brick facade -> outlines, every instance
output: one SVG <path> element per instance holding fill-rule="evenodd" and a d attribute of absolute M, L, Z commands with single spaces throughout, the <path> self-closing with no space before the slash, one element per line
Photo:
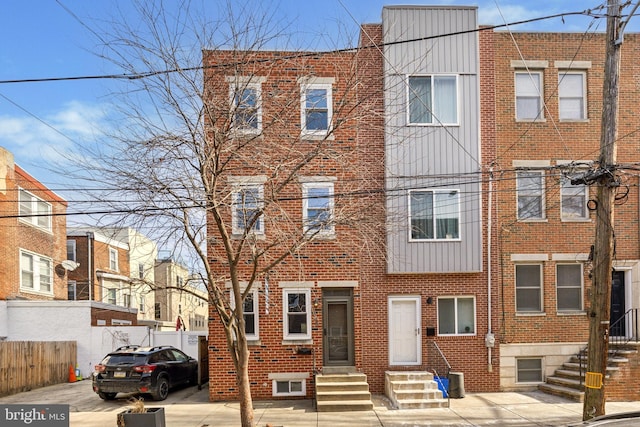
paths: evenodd
<path fill-rule="evenodd" d="M 0 219 L 0 243 L 3 255 L 0 260 L 0 299 L 24 298 L 29 299 L 66 299 L 67 294 L 66 283 L 66 272 L 60 263 L 66 259 L 65 241 L 66 237 L 66 217 L 67 202 L 39 182 L 24 170 L 14 163 L 12 154 L 0 147 L 0 203 L 2 215 L 8 217 Z M 21 250 L 35 257 L 42 257 L 51 263 L 51 291 L 44 291 L 37 289 L 37 282 L 33 291 L 21 285 Z M 49 204 L 52 215 L 50 229 L 36 225 L 33 217 L 18 218 L 19 206 L 18 198 L 20 189 L 24 190 L 37 200 Z"/>
<path fill-rule="evenodd" d="M 538 358 L 542 360 L 543 375 L 548 375 L 575 350 L 584 347 L 588 338 L 588 321 L 591 261 L 588 257 L 595 233 L 595 214 L 590 210 L 585 220 L 562 220 L 560 179 L 563 173 L 578 173 L 594 167 L 586 163 L 596 161 L 599 155 L 605 51 L 605 34 L 533 33 L 517 33 L 487 32 L 487 47 L 501 55 L 494 55 L 494 84 L 497 134 L 497 152 L 494 161 L 497 178 L 496 195 L 499 230 L 501 288 L 503 293 L 497 307 L 504 322 L 501 329 L 503 359 L 502 389 L 519 389 L 536 386 L 517 381 L 515 361 L 521 358 Z M 615 207 L 615 252 L 614 269 L 624 274 L 626 290 L 626 308 L 637 306 L 638 248 L 638 179 L 631 174 L 623 173 L 618 202 Z M 640 45 L 640 38 L 635 34 L 627 34 L 624 40 L 620 73 L 618 165 L 636 162 L 640 141 L 636 133 L 639 67 L 636 59 Z M 517 220 L 516 170 L 544 170 L 544 218 L 540 220 Z M 542 75 L 542 96 L 546 106 L 542 120 L 532 121 L 516 120 L 514 74 L 525 71 L 525 64 L 531 72 Z M 586 77 L 586 117 L 582 120 L 561 120 L 559 116 L 559 74 L 568 70 L 584 73 Z M 516 313 L 515 268 L 520 264 L 540 265 L 542 270 L 542 309 L 536 313 Z M 576 263 L 583 266 L 582 310 L 558 310 L 556 269 L 558 264 Z M 572 169 L 560 168 L 569 161 L 583 162 L 585 166 Z M 592 185 L 587 198 L 595 203 L 596 185 Z"/>

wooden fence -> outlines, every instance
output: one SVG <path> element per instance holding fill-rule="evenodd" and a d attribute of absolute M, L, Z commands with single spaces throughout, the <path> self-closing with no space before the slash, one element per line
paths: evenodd
<path fill-rule="evenodd" d="M 73 341 L 57 341 L 51 342 L 29 341 L 5 341 L 0 343 L 0 396 L 4 396 L 59 383 L 67 382 L 69 378 L 69 366 L 76 367 L 77 355 L 77 343 Z"/>

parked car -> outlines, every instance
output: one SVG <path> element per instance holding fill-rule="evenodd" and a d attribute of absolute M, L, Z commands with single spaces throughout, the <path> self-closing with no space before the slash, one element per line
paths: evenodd
<path fill-rule="evenodd" d="M 198 362 L 178 349 L 170 346 L 142 347 L 134 346 L 121 347 L 105 356 L 103 360 L 96 366 L 92 378 L 93 390 L 104 400 L 114 400 L 118 392 L 138 392 L 151 395 L 154 400 L 165 400 L 170 389 L 181 384 L 193 384 L 197 383 Z"/>

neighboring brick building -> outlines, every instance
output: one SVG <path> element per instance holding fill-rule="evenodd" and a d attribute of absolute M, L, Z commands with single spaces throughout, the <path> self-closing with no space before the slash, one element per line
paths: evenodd
<path fill-rule="evenodd" d="M 87 300 L 96 301 L 128 308 L 127 312 L 118 311 L 108 312 L 101 310 L 97 313 L 92 312 L 92 325 L 137 325 L 136 311 L 132 298 L 134 291 L 130 276 L 129 265 L 129 246 L 111 236 L 106 235 L 98 229 L 86 228 L 70 228 L 67 233 L 67 242 L 66 246 L 68 259 L 75 261 L 78 265 L 76 269 L 68 273 L 69 280 L 67 298 L 71 300 Z"/>
<path fill-rule="evenodd" d="M 600 150 L 603 81 L 606 40 L 603 33 L 523 33 L 489 32 L 483 35 L 488 50 L 501 53 L 493 56 L 495 81 L 487 80 L 487 85 L 495 87 L 495 120 L 497 131 L 497 152 L 494 160 L 498 234 L 496 242 L 500 247 L 500 287 L 503 293 L 495 305 L 503 321 L 500 337 L 501 390 L 534 388 L 578 351 L 585 348 L 588 338 L 588 317 L 590 301 L 592 261 L 589 254 L 594 241 L 596 217 L 593 211 L 597 185 L 571 184 L 570 179 L 596 169 Z M 623 42 L 619 84 L 619 113 L 617 163 L 631 168 L 622 171 L 615 209 L 615 245 L 611 320 L 612 324 L 630 309 L 640 307 L 640 257 L 638 217 L 638 178 L 633 171 L 640 151 L 640 138 L 637 133 L 638 121 L 640 65 L 637 60 L 640 49 L 639 34 L 626 34 Z M 612 328 L 612 335 L 631 335 L 633 331 Z"/>
<path fill-rule="evenodd" d="M 66 271 L 60 263 L 66 259 L 65 245 L 66 235 L 66 217 L 67 202 L 30 175 L 23 169 L 14 163 L 13 155 L 0 146 L 0 217 L 0 244 L 2 256 L 0 258 L 0 300 L 15 299 L 35 299 L 42 300 L 65 299 L 67 294 L 66 287 L 67 278 Z"/>

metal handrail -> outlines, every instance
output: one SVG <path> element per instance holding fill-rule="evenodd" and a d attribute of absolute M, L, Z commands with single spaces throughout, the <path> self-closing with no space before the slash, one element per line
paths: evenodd
<path fill-rule="evenodd" d="M 639 342 L 640 340 L 639 327 L 640 325 L 638 315 L 639 308 L 634 308 L 626 311 L 624 315 L 609 326 L 609 342 L 618 345 L 624 345 L 632 341 Z"/>
<path fill-rule="evenodd" d="M 442 351 L 434 340 L 430 342 L 433 344 L 433 348 L 435 352 L 432 357 L 428 357 L 432 365 L 428 370 L 432 372 L 437 379 L 436 380 L 441 386 L 443 385 L 440 378 L 442 378 L 438 372 L 443 373 L 447 379 L 451 370 L 451 366 L 444 355 Z M 447 389 L 447 407 L 450 403 L 450 394 Z M 442 366 L 442 370 L 438 369 Z"/>

